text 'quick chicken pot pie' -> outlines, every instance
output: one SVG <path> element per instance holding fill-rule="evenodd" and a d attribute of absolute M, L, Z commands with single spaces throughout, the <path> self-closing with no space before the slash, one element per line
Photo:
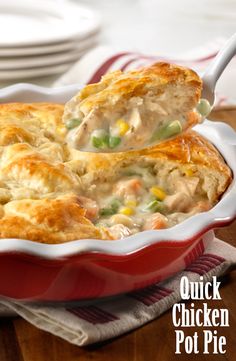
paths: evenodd
<path fill-rule="evenodd" d="M 0 104 L 0 238 L 17 238 L 46 243 L 61 243 L 81 239 L 119 239 L 135 233 L 151 229 L 161 229 L 174 226 L 192 215 L 209 210 L 214 206 L 231 182 L 231 172 L 219 153 L 208 141 L 195 132 L 190 130 L 156 146 L 131 152 L 107 153 L 89 153 L 78 151 L 67 144 L 68 133 L 72 130 L 63 121 L 63 105 L 42 103 L 28 104 Z M 99 89 L 95 87 L 92 92 L 94 96 Z M 200 94 L 195 97 L 194 103 L 198 101 Z M 197 119 L 201 116 L 194 110 Z M 192 86 L 196 89 L 195 81 Z"/>

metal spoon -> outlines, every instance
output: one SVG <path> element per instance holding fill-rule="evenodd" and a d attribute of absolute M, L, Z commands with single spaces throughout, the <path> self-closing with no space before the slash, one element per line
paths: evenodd
<path fill-rule="evenodd" d="M 236 32 L 227 42 L 223 48 L 219 52 L 211 63 L 206 70 L 202 78 L 203 82 L 202 98 L 207 99 L 211 106 L 213 106 L 215 101 L 215 90 L 216 84 L 219 78 L 225 69 L 227 65 L 236 53 Z"/>

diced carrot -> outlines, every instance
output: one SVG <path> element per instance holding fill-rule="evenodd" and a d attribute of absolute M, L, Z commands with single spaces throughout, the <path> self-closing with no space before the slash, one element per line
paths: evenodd
<path fill-rule="evenodd" d="M 146 220 L 143 226 L 143 230 L 158 229 L 163 229 L 167 227 L 167 218 L 160 213 L 155 213 L 151 215 L 146 219 Z"/>
<path fill-rule="evenodd" d="M 130 188 L 136 193 L 137 193 L 141 190 L 142 186 L 142 184 L 140 180 L 138 179 L 134 179 L 130 181 Z"/>
<path fill-rule="evenodd" d="M 140 179 L 136 178 L 129 180 L 123 180 L 118 182 L 115 186 L 115 192 L 117 195 L 122 197 L 132 195 L 137 195 L 141 192 L 142 188 L 142 183 Z"/>

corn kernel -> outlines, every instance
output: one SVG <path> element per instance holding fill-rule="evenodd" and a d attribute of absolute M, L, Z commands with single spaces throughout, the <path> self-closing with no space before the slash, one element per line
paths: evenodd
<path fill-rule="evenodd" d="M 134 209 L 130 207 L 124 207 L 120 209 L 119 212 L 119 213 L 124 215 L 129 216 L 134 214 Z"/>
<path fill-rule="evenodd" d="M 65 135 L 66 133 L 66 129 L 64 125 L 60 125 L 58 126 L 57 127 L 57 133 L 59 133 L 61 135 Z"/>
<path fill-rule="evenodd" d="M 136 207 L 137 205 L 137 201 L 135 200 L 127 200 L 124 202 L 127 207 Z"/>
<path fill-rule="evenodd" d="M 165 191 L 161 188 L 156 186 L 152 186 L 154 187 L 151 187 L 150 191 L 158 200 L 163 201 L 165 199 L 166 195 Z"/>
<path fill-rule="evenodd" d="M 185 171 L 184 172 L 187 177 L 192 177 L 194 174 L 193 170 L 190 168 L 189 169 L 185 169 Z"/>
<path fill-rule="evenodd" d="M 118 119 L 116 123 L 117 127 L 118 125 L 119 130 L 119 134 L 120 136 L 124 136 L 128 131 L 130 128 L 129 124 L 122 119 Z"/>

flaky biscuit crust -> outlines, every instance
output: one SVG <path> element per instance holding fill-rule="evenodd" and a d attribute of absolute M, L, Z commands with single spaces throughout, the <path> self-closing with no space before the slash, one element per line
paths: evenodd
<path fill-rule="evenodd" d="M 114 114 L 125 114 L 130 110 L 130 104 L 142 102 L 146 99 L 160 105 L 165 113 L 174 117 L 183 116 L 185 119 L 184 130 L 190 128 L 201 121 L 201 116 L 194 110 L 201 96 L 202 85 L 202 81 L 198 75 L 192 70 L 173 64 L 161 62 L 153 65 L 124 73 L 120 70 L 109 73 L 102 77 L 99 83 L 87 85 L 66 104 L 63 120 L 66 124 L 70 119 L 77 118 L 83 120 L 89 117 L 91 123 L 97 122 L 97 116 L 101 119 L 104 113 L 109 118 Z M 153 109 L 153 115 L 156 111 L 156 116 L 160 116 L 158 107 L 155 112 Z M 77 138 L 81 138 L 81 134 L 78 130 Z M 145 111 L 149 111 L 148 105 Z M 75 137 L 75 143 L 77 142 Z"/>
<path fill-rule="evenodd" d="M 168 161 L 174 161 L 180 164 L 190 164 L 202 166 L 222 172 L 231 181 L 231 171 L 216 148 L 207 140 L 193 130 L 189 130 L 173 139 L 163 142 L 153 147 L 138 151 L 134 151 L 110 154 L 76 152 L 75 158 L 81 161 L 81 168 L 86 169 L 86 172 L 94 172 L 99 171 L 103 172 L 104 170 L 112 172 L 116 167 L 116 166 L 125 162 L 133 162 L 137 159 L 160 159 Z"/>
<path fill-rule="evenodd" d="M 30 104 L 17 104 L 0 104 L 0 238 L 18 238 L 47 243 L 59 243 L 88 238 L 107 239 L 112 238 L 109 233 L 94 226 L 92 222 L 87 218 L 85 209 L 82 207 L 80 198 L 83 194 L 82 178 L 87 175 L 91 184 L 96 177 L 109 178 L 119 167 L 138 161 L 157 161 L 175 162 L 177 166 L 193 164 L 205 168 L 210 171 L 214 169 L 224 175 L 222 190 L 223 192 L 231 180 L 231 172 L 218 152 L 210 143 L 199 135 L 192 131 L 155 147 L 140 151 L 114 154 L 99 154 L 83 153 L 68 147 L 65 142 L 67 131 L 62 122 L 63 105 L 57 104 L 48 104 L 44 103 Z M 194 75 L 190 72 L 186 76 L 195 81 Z"/>
<path fill-rule="evenodd" d="M 6 104 L 0 105 L 0 150 L 1 154 L 0 169 L 0 200 L 1 204 L 0 213 L 0 238 L 18 238 L 47 243 L 59 243 L 84 238 L 104 238 L 104 233 L 94 226 L 90 220 L 85 217 L 85 211 L 80 205 L 79 195 L 80 191 L 80 177 L 66 165 L 69 158 L 69 151 L 64 143 L 64 139 L 66 132 L 61 120 L 63 111 L 63 106 L 59 104 L 22 104 Z"/>
<path fill-rule="evenodd" d="M 161 88 L 159 87 L 171 84 L 177 84 L 177 83 L 189 85 L 190 87 L 195 89 L 194 96 L 195 103 L 199 100 L 201 93 L 202 82 L 198 75 L 192 70 L 172 64 L 161 62 L 148 67 L 147 67 L 125 73 L 119 70 L 108 74 L 102 77 L 102 79 L 100 83 L 88 85 L 82 89 L 78 95 L 78 97 L 81 102 L 81 106 L 86 108 L 89 110 L 98 106 L 105 108 L 110 105 L 112 106 L 121 99 L 127 99 L 138 96 L 142 96 L 150 90 L 160 92 Z"/>

